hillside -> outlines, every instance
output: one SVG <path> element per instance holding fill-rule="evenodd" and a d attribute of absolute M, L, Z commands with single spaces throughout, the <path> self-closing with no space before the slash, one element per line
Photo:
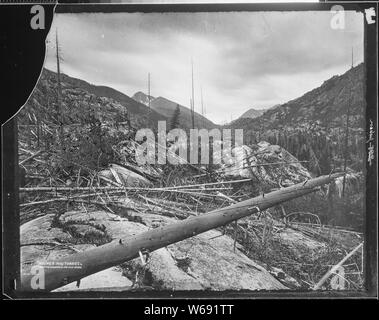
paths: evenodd
<path fill-rule="evenodd" d="M 155 98 L 150 95 L 150 104 L 152 109 L 170 119 L 171 119 L 177 106 L 179 106 L 180 114 L 179 119 L 179 123 L 180 127 L 184 129 L 188 129 L 192 128 L 192 123 L 191 110 L 188 108 L 170 100 L 160 96 Z M 195 127 L 199 128 L 212 129 L 218 126 L 205 117 L 195 112 Z M 133 95 L 133 99 L 141 103 L 148 104 L 148 96 L 142 92 L 138 92 Z"/>
<path fill-rule="evenodd" d="M 343 74 L 338 76 L 334 76 L 325 82 L 319 87 L 309 92 L 298 98 L 268 110 L 262 116 L 258 117 L 253 120 L 240 118 L 233 122 L 232 127 L 237 128 L 250 129 L 259 127 L 263 124 L 265 129 L 288 129 L 307 124 L 318 123 L 323 127 L 328 128 L 338 128 L 344 126 L 346 119 L 346 112 L 350 104 L 350 126 L 357 128 L 363 128 L 364 124 L 364 97 L 363 93 L 364 73 L 364 66 L 361 64 Z"/>
<path fill-rule="evenodd" d="M 74 118 L 83 116 L 83 109 L 90 107 L 94 109 L 101 117 L 105 121 L 114 121 L 114 117 L 121 117 L 127 116 L 135 128 L 146 127 L 150 127 L 157 123 L 158 120 L 167 120 L 164 116 L 152 110 L 149 115 L 149 110 L 145 105 L 138 102 L 126 95 L 112 88 L 105 86 L 97 86 L 80 79 L 74 78 L 64 74 L 61 74 L 63 110 L 67 123 L 77 123 L 79 119 Z M 31 107 L 43 109 L 44 102 L 49 102 L 48 105 L 55 108 L 57 97 L 56 89 L 57 85 L 57 73 L 44 68 L 40 79 L 32 95 L 27 104 L 32 104 Z M 48 110 L 49 112 L 45 114 L 48 118 L 53 113 Z"/>

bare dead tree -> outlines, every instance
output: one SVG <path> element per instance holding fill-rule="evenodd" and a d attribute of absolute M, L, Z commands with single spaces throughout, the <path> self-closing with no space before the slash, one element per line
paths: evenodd
<path fill-rule="evenodd" d="M 62 96 L 61 83 L 60 60 L 61 61 L 60 49 L 58 39 L 58 32 L 56 29 L 56 53 L 57 73 L 57 110 L 56 108 L 57 119 L 59 123 L 59 142 L 61 147 L 63 148 L 64 137 L 63 136 L 63 118 L 61 96 Z"/>

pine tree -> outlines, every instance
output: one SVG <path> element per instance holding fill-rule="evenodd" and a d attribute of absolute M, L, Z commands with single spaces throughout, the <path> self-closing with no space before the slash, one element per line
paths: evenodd
<path fill-rule="evenodd" d="M 170 129 L 174 129 L 179 127 L 179 123 L 180 111 L 179 105 L 178 104 L 173 114 L 172 119 L 171 117 Z"/>

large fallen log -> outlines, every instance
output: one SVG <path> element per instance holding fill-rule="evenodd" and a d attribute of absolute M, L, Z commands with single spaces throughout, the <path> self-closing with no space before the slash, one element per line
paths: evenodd
<path fill-rule="evenodd" d="M 33 269 L 38 271 L 21 274 L 21 289 L 26 291 L 45 290 L 50 291 L 100 271 L 133 259 L 145 252 L 150 252 L 215 228 L 223 226 L 231 222 L 264 210 L 284 202 L 310 193 L 319 190 L 319 187 L 332 181 L 342 174 L 334 174 L 327 176 L 323 176 L 247 200 L 232 205 L 227 207 L 215 210 L 201 216 L 191 217 L 176 223 L 164 226 L 124 239 L 120 239 L 87 251 L 73 254 L 55 261 L 48 261 L 47 265 Z M 43 274 L 43 281 L 39 281 L 39 285 L 36 285 L 36 278 L 40 279 Z"/>

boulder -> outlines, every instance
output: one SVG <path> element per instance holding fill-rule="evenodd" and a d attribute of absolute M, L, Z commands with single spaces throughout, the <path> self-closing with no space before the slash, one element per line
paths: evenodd
<path fill-rule="evenodd" d="M 225 176 L 240 178 L 253 178 L 258 181 L 273 186 L 278 186 L 279 181 L 281 186 L 288 186 L 312 178 L 307 169 L 299 163 L 297 158 L 292 155 L 283 148 L 277 145 L 272 145 L 267 142 L 263 141 L 250 147 L 245 145 L 234 147 L 231 152 L 227 152 L 223 155 L 220 170 Z"/>

